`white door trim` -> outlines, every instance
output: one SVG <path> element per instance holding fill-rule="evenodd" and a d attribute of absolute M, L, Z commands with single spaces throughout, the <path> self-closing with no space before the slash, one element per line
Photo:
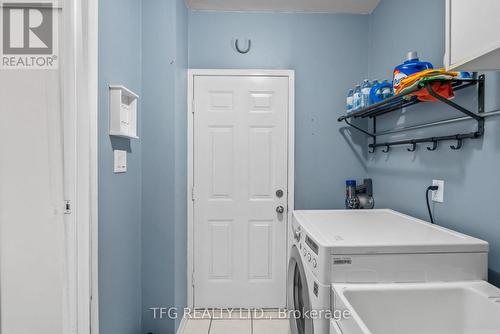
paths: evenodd
<path fill-rule="evenodd" d="M 290 224 L 294 207 L 294 102 L 294 70 L 264 70 L 242 69 L 235 70 L 231 69 L 188 69 L 188 80 L 187 109 L 188 113 L 187 132 L 187 200 L 187 288 L 187 304 L 188 308 L 194 308 L 194 287 L 193 283 L 194 261 L 194 204 L 192 200 L 192 196 L 194 168 L 194 140 L 193 136 L 194 120 L 193 108 L 194 92 L 194 76 L 249 76 L 288 77 L 289 83 L 288 133 L 288 215 L 288 224 Z"/>
<path fill-rule="evenodd" d="M 67 258 L 67 284 L 66 289 L 67 313 L 64 325 L 65 333 L 78 334 L 98 334 L 99 329 L 98 316 L 98 255 L 97 222 L 98 151 L 97 147 L 98 133 L 98 19 L 98 0 L 89 0 L 81 2 L 65 0 L 63 8 L 63 50 L 61 67 L 62 93 L 62 105 L 64 117 L 64 161 L 65 185 L 64 193 L 65 199 L 71 201 L 71 214 L 65 214 Z"/>

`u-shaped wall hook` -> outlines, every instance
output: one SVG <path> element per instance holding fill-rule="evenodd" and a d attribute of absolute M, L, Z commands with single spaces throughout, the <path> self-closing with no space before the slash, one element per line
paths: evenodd
<path fill-rule="evenodd" d="M 463 139 L 462 139 L 457 136 L 456 139 L 457 140 L 457 144 L 455 145 L 451 145 L 450 148 L 454 150 L 458 150 L 462 148 L 463 143 Z"/>
<path fill-rule="evenodd" d="M 245 54 L 249 52 L 251 48 L 251 41 L 249 38 L 248 41 L 247 48 L 243 50 L 239 47 L 239 39 L 235 39 L 235 49 L 241 54 Z"/>
<path fill-rule="evenodd" d="M 412 147 L 411 148 L 407 148 L 407 149 L 409 152 L 413 152 L 416 151 L 417 147 L 417 144 L 414 142 L 411 143 Z"/>
<path fill-rule="evenodd" d="M 427 150 L 430 151 L 435 151 L 437 149 L 438 145 L 438 141 L 434 140 L 433 141 L 433 146 L 431 147 L 427 147 Z"/>
<path fill-rule="evenodd" d="M 386 148 L 382 150 L 382 152 L 387 153 L 390 151 L 390 145 L 388 144 L 386 144 Z"/>
<path fill-rule="evenodd" d="M 376 149 L 375 145 L 370 145 L 369 150 L 368 152 L 371 153 L 375 153 Z"/>

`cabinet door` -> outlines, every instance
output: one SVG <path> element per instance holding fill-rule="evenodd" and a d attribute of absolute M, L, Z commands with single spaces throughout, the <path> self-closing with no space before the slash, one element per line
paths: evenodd
<path fill-rule="evenodd" d="M 452 68 L 466 70 L 489 70 L 500 69 L 500 32 L 500 21 L 499 17 L 500 9 L 500 1 L 496 0 L 479 0 L 475 1 L 465 0 L 447 0 L 446 5 L 446 52 L 444 62 L 448 68 Z"/>

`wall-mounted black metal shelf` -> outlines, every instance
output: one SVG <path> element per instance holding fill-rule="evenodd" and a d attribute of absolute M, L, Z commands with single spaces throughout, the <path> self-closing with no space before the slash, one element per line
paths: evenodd
<path fill-rule="evenodd" d="M 373 141 L 369 145 L 369 153 L 374 153 L 377 147 L 386 147 L 383 151 L 387 153 L 392 146 L 407 145 L 411 145 L 408 151 L 412 152 L 416 150 L 417 144 L 424 143 L 429 143 L 433 145 L 426 148 L 430 151 L 437 150 L 438 142 L 455 140 L 457 144 L 449 146 L 452 149 L 457 150 L 461 148 L 464 139 L 474 139 L 482 137 L 484 133 L 484 117 L 480 114 L 484 113 L 484 84 L 485 78 L 483 74 L 478 77 L 475 73 L 473 78 L 455 78 L 445 81 L 451 83 L 455 92 L 471 86 L 477 86 L 478 102 L 478 113 L 471 111 L 456 103 L 437 94 L 432 88 L 432 84 L 438 81 L 442 82 L 445 80 L 429 80 L 405 91 L 401 94 L 395 95 L 380 102 L 338 118 L 339 122 L 343 122 L 359 131 L 360 131 L 371 137 Z M 426 89 L 431 96 L 459 111 L 477 122 L 477 131 L 468 133 L 462 133 L 432 137 L 418 138 L 388 142 L 377 142 L 377 137 L 385 134 L 383 133 L 377 133 L 377 117 L 392 112 L 420 103 L 432 103 L 430 102 L 423 102 L 410 95 L 422 89 Z M 358 118 L 370 118 L 373 120 L 372 133 L 358 126 L 351 123 L 350 120 Z"/>

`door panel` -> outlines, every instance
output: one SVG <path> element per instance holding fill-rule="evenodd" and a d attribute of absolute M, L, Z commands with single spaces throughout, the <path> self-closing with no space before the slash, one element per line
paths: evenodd
<path fill-rule="evenodd" d="M 210 230 L 210 253 L 209 258 L 211 261 L 209 271 L 209 279 L 213 280 L 224 279 L 231 279 L 232 275 L 232 237 L 233 239 L 232 230 L 232 221 L 225 222 L 209 222 Z"/>
<path fill-rule="evenodd" d="M 284 307 L 286 298 L 286 214 L 277 214 L 276 207 L 280 205 L 286 208 L 287 199 L 288 123 L 288 99 L 289 90 L 287 77 L 216 76 L 195 76 L 194 81 L 194 262 L 195 277 L 194 300 L 196 307 Z M 279 188 L 285 193 L 281 198 L 275 196 Z"/>
<path fill-rule="evenodd" d="M 271 189 L 273 177 L 272 154 L 273 139 L 272 138 L 272 128 L 251 128 L 249 132 L 249 179 L 250 199 L 272 199 L 272 189 Z"/>
<path fill-rule="evenodd" d="M 249 225 L 249 266 L 248 270 L 249 274 L 249 279 L 254 281 L 259 280 L 272 279 L 273 266 L 273 255 L 272 251 L 273 243 L 273 221 L 251 221 Z"/>
<path fill-rule="evenodd" d="M 211 199 L 232 199 L 232 195 L 234 186 L 232 163 L 234 159 L 233 148 L 234 135 L 233 135 L 233 127 L 209 127 L 210 137 L 210 150 L 209 154 L 210 160 L 212 190 L 211 195 Z"/>

